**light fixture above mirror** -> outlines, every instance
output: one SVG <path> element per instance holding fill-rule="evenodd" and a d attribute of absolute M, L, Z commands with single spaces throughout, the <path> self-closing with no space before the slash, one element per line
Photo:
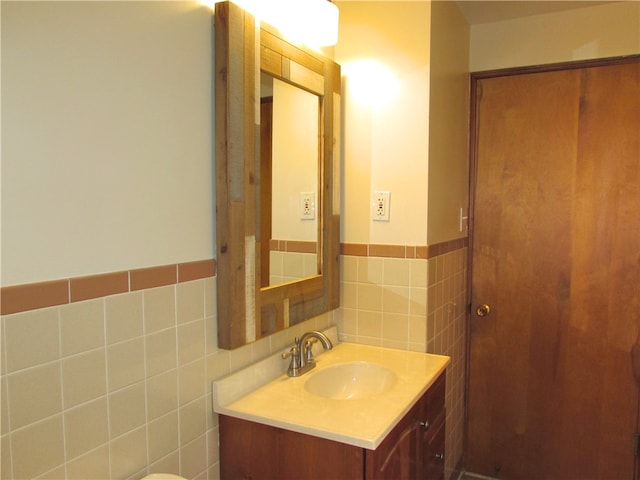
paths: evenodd
<path fill-rule="evenodd" d="M 338 31 L 339 11 L 337 6 L 329 0 L 233 0 L 236 4 L 248 12 L 258 21 L 268 23 L 279 31 L 281 35 L 289 41 L 298 44 L 302 44 L 314 49 L 336 45 L 338 38 Z M 212 0 L 202 0 L 203 3 L 210 3 Z"/>

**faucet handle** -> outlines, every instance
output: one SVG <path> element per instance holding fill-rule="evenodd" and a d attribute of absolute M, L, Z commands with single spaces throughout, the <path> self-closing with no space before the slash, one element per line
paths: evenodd
<path fill-rule="evenodd" d="M 293 359 L 298 357 L 299 355 L 299 351 L 298 347 L 294 345 L 290 349 L 290 350 L 281 354 L 281 358 L 284 359 L 291 357 Z"/>
<path fill-rule="evenodd" d="M 281 354 L 281 359 L 291 358 L 289 366 L 289 372 L 293 372 L 297 371 L 300 367 L 300 354 L 298 346 L 296 344 L 290 348 L 290 350 Z"/>
<path fill-rule="evenodd" d="M 315 363 L 315 361 L 312 349 L 314 343 L 317 343 L 318 339 L 311 337 L 313 338 L 310 338 L 306 341 L 304 347 L 303 345 L 304 351 L 303 349 L 305 359 L 305 363 L 309 364 L 310 363 Z"/>

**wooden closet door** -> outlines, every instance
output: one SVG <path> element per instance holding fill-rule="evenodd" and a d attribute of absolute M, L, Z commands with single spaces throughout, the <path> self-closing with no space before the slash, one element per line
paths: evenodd
<path fill-rule="evenodd" d="M 640 328 L 640 63 L 633 63 L 478 79 L 476 110 L 475 183 L 472 244 L 472 311 L 470 319 L 470 367 L 467 470 L 511 480 L 629 479 L 634 477 L 633 436 L 637 427 L 638 386 L 632 373 L 630 352 Z M 491 312 L 485 316 L 476 315 L 477 306 L 488 304 Z"/>

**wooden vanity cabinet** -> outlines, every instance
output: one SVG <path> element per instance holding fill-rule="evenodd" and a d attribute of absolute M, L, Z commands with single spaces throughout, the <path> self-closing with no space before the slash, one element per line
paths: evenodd
<path fill-rule="evenodd" d="M 257 480 L 293 480 L 362 479 L 363 449 L 358 447 L 227 416 L 219 415 L 220 441 L 220 470 L 222 480 L 250 479 Z"/>
<path fill-rule="evenodd" d="M 444 479 L 445 389 L 445 375 L 444 372 L 387 436 L 375 451 L 223 415 L 219 415 L 221 480 L 249 479 L 306 480 L 348 480 L 437 480 Z"/>
<path fill-rule="evenodd" d="M 365 480 L 395 479 L 410 480 L 416 479 L 433 480 L 444 479 L 444 444 L 445 422 L 445 373 L 442 373 L 429 389 L 414 406 L 388 435 L 375 451 L 366 450 Z"/>

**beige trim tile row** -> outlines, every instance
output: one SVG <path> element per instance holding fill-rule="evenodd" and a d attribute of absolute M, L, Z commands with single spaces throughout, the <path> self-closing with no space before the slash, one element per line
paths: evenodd
<path fill-rule="evenodd" d="M 317 242 L 309 241 L 281 240 L 275 239 L 271 239 L 269 243 L 270 250 L 273 251 L 292 252 L 299 253 L 317 253 Z"/>
<path fill-rule="evenodd" d="M 435 244 L 414 246 L 412 245 L 393 245 L 367 244 L 345 243 L 341 244 L 341 254 L 349 256 L 372 257 L 398 258 L 415 259 L 427 259 L 439 256 L 468 246 L 468 237 L 465 237 Z"/>
<path fill-rule="evenodd" d="M 61 305 L 123 293 L 131 292 L 163 286 L 172 285 L 215 276 L 216 270 L 215 259 L 196 261 L 117 272 L 42 282 L 2 287 L 0 291 L 0 314 L 4 315 Z"/>
<path fill-rule="evenodd" d="M 216 268 L 214 259 L 160 266 L 73 278 L 2 287 L 0 291 L 0 315 L 4 315 L 71 303 L 118 294 L 186 282 L 193 280 L 214 276 Z M 370 256 L 392 258 L 412 258 L 427 259 L 468 246 L 468 238 L 462 238 L 438 244 L 423 246 L 365 244 L 344 243 L 341 247 L 342 255 L 359 256 Z M 278 241 L 277 249 L 286 251 L 309 252 L 311 242 L 284 242 Z"/>

